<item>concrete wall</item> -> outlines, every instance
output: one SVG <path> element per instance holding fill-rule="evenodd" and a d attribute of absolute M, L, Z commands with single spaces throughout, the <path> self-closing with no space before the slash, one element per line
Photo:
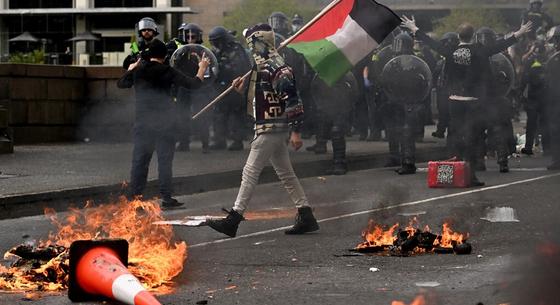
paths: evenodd
<path fill-rule="evenodd" d="M 133 91 L 129 89 L 125 90 L 116 88 L 116 80 L 124 73 L 121 67 L 83 67 L 61 66 L 14 64 L 0 64 L 0 104 L 9 109 L 10 115 L 9 125 L 14 129 L 14 140 L 16 144 L 50 142 L 74 141 L 89 138 L 105 141 L 118 141 L 128 139 L 133 119 Z"/>

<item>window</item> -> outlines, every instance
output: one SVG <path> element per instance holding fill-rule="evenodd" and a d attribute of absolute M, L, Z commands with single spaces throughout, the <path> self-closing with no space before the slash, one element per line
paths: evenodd
<path fill-rule="evenodd" d="M 153 5 L 153 0 L 95 0 L 94 6 L 97 8 L 102 7 L 152 7 Z"/>
<path fill-rule="evenodd" d="M 9 0 L 9 9 L 34 8 L 72 8 L 73 0 L 24 0 L 26 1 L 18 0 Z"/>

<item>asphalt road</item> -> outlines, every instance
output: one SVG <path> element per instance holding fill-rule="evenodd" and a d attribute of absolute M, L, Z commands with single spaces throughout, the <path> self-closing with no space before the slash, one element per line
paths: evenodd
<path fill-rule="evenodd" d="M 241 224 L 237 239 L 228 239 L 206 227 L 176 227 L 176 235 L 188 243 L 189 252 L 184 271 L 176 279 L 176 288 L 173 293 L 157 297 L 164 304 L 201 304 L 206 301 L 210 304 L 367 304 L 390 305 L 392 300 L 402 300 L 408 305 L 418 293 L 426 293 L 430 300 L 429 305 L 442 304 L 530 304 L 521 300 L 532 292 L 544 291 L 540 296 L 553 296 L 559 293 L 560 282 L 557 275 L 559 254 L 550 246 L 546 256 L 535 256 L 537 247 L 546 242 L 559 242 L 559 224 L 560 172 L 545 171 L 548 160 L 541 157 L 519 159 L 511 162 L 513 170 L 507 174 L 498 173 L 494 161 L 487 161 L 489 169 L 478 176 L 488 184 L 483 188 L 463 189 L 427 189 L 425 172 L 402 178 L 389 169 L 359 171 L 340 177 L 329 176 L 303 179 L 302 183 L 320 221 L 320 232 L 300 236 L 285 236 L 282 231 L 292 224 L 295 211 L 279 183 L 259 186 L 250 206 L 250 212 L 271 215 L 271 219 L 246 221 Z M 409 257 L 350 256 L 348 250 L 361 241 L 361 234 L 370 219 L 382 224 L 407 223 L 410 217 L 402 215 L 419 214 L 420 222 L 438 231 L 444 220 L 451 220 L 456 231 L 468 232 L 474 249 L 472 255 L 421 255 Z M 5 251 L 23 241 L 22 236 L 38 239 L 43 238 L 52 227 L 44 217 L 28 217 L 0 221 L 0 251 Z M 186 208 L 165 212 L 168 219 L 179 219 L 187 215 L 218 214 L 220 207 L 229 207 L 235 198 L 237 188 L 179 197 L 187 203 Z M 22 294 L 0 294 L 0 304 L 71 304 L 64 293 L 47 295 L 32 301 L 25 301 Z M 489 208 L 512 207 L 520 222 L 494 223 L 484 220 Z M 377 272 L 370 272 L 371 267 L 379 268 Z"/>

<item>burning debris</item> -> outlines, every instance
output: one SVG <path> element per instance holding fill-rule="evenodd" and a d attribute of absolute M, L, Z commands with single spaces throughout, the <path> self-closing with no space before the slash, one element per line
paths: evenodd
<path fill-rule="evenodd" d="M 53 210 L 46 210 L 45 214 L 58 229 L 56 233 L 50 233 L 47 241 L 41 241 L 36 245 L 28 243 L 14 247 L 4 255 L 4 259 L 12 263 L 7 267 L 0 265 L 0 290 L 27 291 L 56 291 L 68 288 L 69 255 L 68 251 L 71 243 L 76 240 L 125 239 L 129 244 L 129 251 L 128 268 L 133 275 L 138 278 L 146 288 L 153 291 L 166 292 L 170 290 L 171 280 L 183 270 L 183 264 L 187 255 L 187 246 L 185 242 L 173 242 L 173 231 L 171 226 L 152 226 L 153 222 L 164 220 L 159 205 L 153 201 L 127 201 L 123 196 L 117 204 L 97 206 L 93 209 L 89 203 L 84 210 L 73 209 L 64 219 L 60 219 Z"/>
<path fill-rule="evenodd" d="M 472 246 L 465 241 L 468 239 L 468 234 L 461 234 L 453 231 L 451 227 L 448 223 L 444 223 L 440 235 L 433 234 L 427 225 L 423 230 L 418 229 L 419 225 L 417 218 L 415 216 L 404 230 L 399 229 L 399 224 L 397 223 L 387 229 L 381 225 L 377 224 L 370 220 L 367 229 L 361 234 L 365 241 L 359 244 L 351 251 L 363 253 L 371 253 L 383 255 L 398 256 L 408 256 L 416 254 L 427 253 L 431 252 L 441 254 L 449 253 L 464 254 L 470 254 L 472 251 Z"/>

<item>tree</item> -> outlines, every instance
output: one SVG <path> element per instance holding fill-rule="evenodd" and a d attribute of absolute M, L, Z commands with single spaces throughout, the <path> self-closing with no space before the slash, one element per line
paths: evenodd
<path fill-rule="evenodd" d="M 456 32 L 459 25 L 466 22 L 471 24 L 476 29 L 484 26 L 489 27 L 498 33 L 504 33 L 510 30 L 504 17 L 500 11 L 491 9 L 478 8 L 474 6 L 462 7 L 464 8 L 453 9 L 449 15 L 436 21 L 434 29 L 434 32 L 439 36 L 447 32 Z"/>
<path fill-rule="evenodd" d="M 224 17 L 224 26 L 231 30 L 236 30 L 240 35 L 244 29 L 256 23 L 266 23 L 269 15 L 274 12 L 282 12 L 287 15 L 290 20 L 294 14 L 298 14 L 303 17 L 305 21 L 308 21 L 316 15 L 320 8 L 309 6 L 302 6 L 298 0 L 243 0 L 236 8 Z"/>

